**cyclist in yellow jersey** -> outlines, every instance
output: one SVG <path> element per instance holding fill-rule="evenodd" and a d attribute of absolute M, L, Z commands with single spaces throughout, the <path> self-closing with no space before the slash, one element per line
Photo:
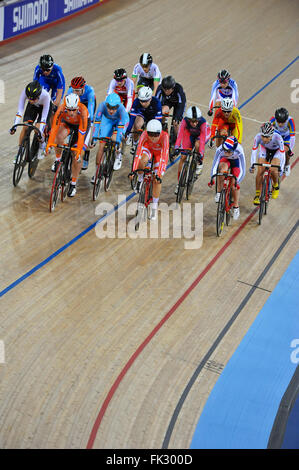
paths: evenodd
<path fill-rule="evenodd" d="M 211 139 L 209 145 L 212 149 L 213 143 L 212 139 L 216 134 L 216 132 L 221 135 L 226 136 L 231 135 L 237 138 L 238 142 L 242 144 L 243 129 L 242 118 L 240 112 L 233 104 L 233 100 L 230 98 L 224 98 L 221 102 L 221 109 L 218 109 L 215 113 L 211 128 Z M 216 146 L 218 147 L 222 144 L 222 139 L 217 138 L 216 141 Z"/>

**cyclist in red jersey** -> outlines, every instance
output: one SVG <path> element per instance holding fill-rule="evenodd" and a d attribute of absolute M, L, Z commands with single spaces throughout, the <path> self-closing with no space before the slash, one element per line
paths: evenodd
<path fill-rule="evenodd" d="M 152 158 L 154 158 L 153 166 L 156 176 L 153 185 L 153 200 L 151 209 L 151 219 L 155 220 L 157 216 L 158 203 L 161 191 L 162 179 L 166 169 L 169 153 L 169 138 L 168 133 L 162 130 L 162 125 L 159 120 L 153 119 L 148 122 L 146 129 L 141 135 L 139 140 L 133 165 L 133 171 L 140 169 L 151 168 Z M 143 179 L 143 173 L 139 173 L 138 178 L 137 187 L 136 191 L 138 192 Z"/>

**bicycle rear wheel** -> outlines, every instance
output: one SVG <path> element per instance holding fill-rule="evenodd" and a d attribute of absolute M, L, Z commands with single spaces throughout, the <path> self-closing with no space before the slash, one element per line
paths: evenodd
<path fill-rule="evenodd" d="M 30 149 L 29 161 L 28 168 L 28 174 L 29 178 L 32 178 L 35 174 L 38 164 L 38 157 L 39 143 L 37 138 L 36 135 L 34 135 Z"/>
<path fill-rule="evenodd" d="M 179 203 L 181 202 L 185 188 L 187 178 L 188 168 L 188 163 L 186 162 L 184 162 L 180 175 L 179 179 L 179 183 L 178 192 L 176 198 L 176 202 Z"/>
<path fill-rule="evenodd" d="M 27 142 L 23 142 L 21 146 L 19 148 L 18 152 L 14 166 L 13 177 L 13 184 L 16 188 L 22 176 L 24 168 L 26 164 L 28 156 L 28 149 Z"/>
<path fill-rule="evenodd" d="M 259 216 L 259 219 L 258 224 L 261 225 L 263 214 L 266 213 L 266 190 L 267 180 L 264 178 L 263 180 L 261 193 L 260 196 Z"/>
<path fill-rule="evenodd" d="M 95 201 L 97 199 L 100 192 L 103 184 L 104 174 L 104 167 L 102 161 L 97 167 L 96 173 L 95 176 L 95 180 L 93 190 L 93 201 Z"/>
<path fill-rule="evenodd" d="M 225 190 L 223 189 L 220 194 L 219 202 L 218 203 L 217 208 L 216 227 L 216 232 L 218 237 L 220 236 L 223 230 L 224 225 L 225 207 Z"/>
<path fill-rule="evenodd" d="M 56 206 L 57 202 L 59 198 L 59 191 L 63 192 L 63 186 L 62 188 L 63 178 L 63 164 L 64 163 L 60 162 L 55 173 L 52 186 L 50 198 L 50 204 L 49 209 L 50 207 L 50 212 L 53 212 Z"/>

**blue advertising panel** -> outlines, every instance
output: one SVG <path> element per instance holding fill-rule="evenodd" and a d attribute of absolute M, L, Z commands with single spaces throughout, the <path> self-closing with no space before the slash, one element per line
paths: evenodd
<path fill-rule="evenodd" d="M 101 0 L 24 0 L 19 2 L 10 4 L 4 7 L 3 35 L 2 40 L 7 39 L 43 26 L 47 24 L 66 17 L 94 5 L 99 4 Z"/>

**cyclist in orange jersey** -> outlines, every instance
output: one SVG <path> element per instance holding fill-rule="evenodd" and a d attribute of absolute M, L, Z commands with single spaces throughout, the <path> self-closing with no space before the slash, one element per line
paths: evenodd
<path fill-rule="evenodd" d="M 153 168 L 156 175 L 153 185 L 153 200 L 151 209 L 151 219 L 155 220 L 157 216 L 158 203 L 161 191 L 162 179 L 166 169 L 169 153 L 169 138 L 168 133 L 162 130 L 162 125 L 159 120 L 153 119 L 148 122 L 146 129 L 141 135 L 139 140 L 133 165 L 133 171 L 140 169 L 150 168 L 152 159 L 154 159 Z M 136 192 L 138 192 L 143 179 L 143 173 L 139 173 Z"/>
<path fill-rule="evenodd" d="M 220 135 L 226 136 L 231 135 L 237 138 L 238 142 L 242 144 L 243 127 L 241 115 L 238 109 L 234 106 L 232 98 L 224 98 L 221 102 L 221 109 L 218 109 L 215 114 L 213 120 L 211 127 L 211 139 L 209 145 L 211 149 L 213 146 L 213 141 L 212 139 L 215 135 L 217 130 Z M 222 139 L 216 139 L 216 146 L 219 147 L 222 143 Z"/>
<path fill-rule="evenodd" d="M 71 197 L 75 196 L 77 179 L 81 170 L 82 164 L 83 151 L 85 150 L 85 146 L 84 142 L 87 131 L 89 114 L 86 106 L 81 103 L 78 95 L 71 93 L 65 97 L 63 104 L 59 106 L 59 107 L 55 114 L 51 131 L 46 149 L 46 153 L 55 143 L 59 145 L 64 145 L 65 140 L 73 129 L 75 132 L 75 139 L 72 145 L 78 147 L 72 163 L 72 181 L 68 192 L 68 196 Z M 62 149 L 55 147 L 56 159 L 51 171 L 56 171 L 61 157 Z"/>

